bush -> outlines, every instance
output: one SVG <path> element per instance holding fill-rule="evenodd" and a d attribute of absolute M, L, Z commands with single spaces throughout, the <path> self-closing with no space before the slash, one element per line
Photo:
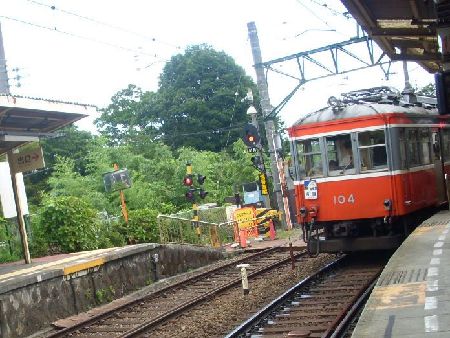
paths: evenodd
<path fill-rule="evenodd" d="M 129 212 L 129 220 L 128 225 L 124 223 L 122 227 L 122 233 L 125 237 L 128 244 L 142 243 L 147 242 L 159 242 L 159 230 L 157 224 L 156 218 L 158 214 L 158 211 L 145 208 L 143 209 L 133 210 Z"/>
<path fill-rule="evenodd" d="M 97 249 L 101 241 L 102 243 L 104 234 L 101 233 L 95 210 L 89 206 L 86 202 L 76 197 L 59 196 L 48 200 L 43 206 L 40 217 L 40 225 L 45 231 L 48 243 L 53 247 L 57 248 L 63 252 L 73 252 L 87 250 Z"/>
<path fill-rule="evenodd" d="M 31 234 L 29 237 L 29 247 L 30 253 L 32 257 L 38 257 L 45 256 L 49 253 L 49 249 L 46 232 L 38 218 L 33 216 L 34 217 L 30 217 Z"/>
<path fill-rule="evenodd" d="M 20 260 L 21 256 L 21 251 L 20 240 L 12 235 L 8 230 L 8 221 L 0 216 L 0 263 L 15 261 Z"/>

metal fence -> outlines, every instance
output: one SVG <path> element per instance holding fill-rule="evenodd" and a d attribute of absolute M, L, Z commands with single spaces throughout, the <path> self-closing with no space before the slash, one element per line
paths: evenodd
<path fill-rule="evenodd" d="M 228 221 L 227 218 L 225 208 L 220 207 L 216 208 L 199 210 L 199 219 L 198 223 L 192 221 L 193 215 L 192 211 L 170 215 L 158 215 L 157 219 L 159 230 L 161 243 L 184 243 L 213 246 L 214 247 L 219 247 L 225 244 L 234 242 L 238 239 L 240 235 L 239 231 L 240 223 L 233 221 Z M 264 235 L 268 235 L 269 224 L 267 216 L 263 215 L 246 221 L 255 221 L 255 228 L 259 228 L 259 234 Z M 273 219 L 273 216 L 268 218 Z"/>
<path fill-rule="evenodd" d="M 159 215 L 157 218 L 160 235 L 160 243 L 186 243 L 212 246 L 217 247 L 227 243 L 233 242 L 234 238 L 234 221 L 227 221 L 226 211 L 225 207 L 215 207 L 217 208 L 199 209 L 198 214 L 199 218 L 198 225 L 192 221 L 193 215 L 192 210 L 172 215 Z"/>

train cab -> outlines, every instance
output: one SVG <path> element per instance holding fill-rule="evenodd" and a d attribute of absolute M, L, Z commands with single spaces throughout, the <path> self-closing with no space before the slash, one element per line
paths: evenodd
<path fill-rule="evenodd" d="M 333 99 L 328 107 L 302 117 L 288 130 L 295 167 L 295 187 L 297 220 L 303 227 L 305 239 L 312 252 L 334 252 L 396 248 L 410 229 L 408 216 L 447 203 L 446 174 L 450 174 L 450 162 L 447 164 L 450 136 L 446 118 L 438 115 L 433 106 L 421 104 L 403 104 L 390 88 L 381 87 L 375 89 L 377 101 L 372 90 L 366 101 L 361 93 L 352 92 L 341 100 Z"/>

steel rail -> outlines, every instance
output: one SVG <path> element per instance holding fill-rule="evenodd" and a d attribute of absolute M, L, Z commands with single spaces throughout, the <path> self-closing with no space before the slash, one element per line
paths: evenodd
<path fill-rule="evenodd" d="M 361 308 L 370 295 L 377 282 L 378 274 L 369 286 L 365 289 L 363 293 L 359 295 L 358 299 L 348 307 L 346 314 L 338 324 L 335 328 L 331 335 L 329 335 L 329 338 L 335 338 L 342 337 L 347 330 L 351 322 L 355 317 L 357 313 Z"/>
<path fill-rule="evenodd" d="M 78 330 L 107 318 L 113 315 L 117 312 L 130 307 L 159 295 L 169 290 L 180 286 L 188 282 L 192 282 L 210 274 L 232 266 L 250 259 L 280 250 L 280 246 L 276 246 L 249 255 L 239 259 L 212 269 L 204 271 L 188 278 L 166 286 L 141 298 L 135 299 L 120 305 L 117 307 L 95 315 L 86 320 L 69 327 L 60 330 L 47 336 L 47 338 L 56 338 L 63 337 Z"/>
<path fill-rule="evenodd" d="M 235 286 L 241 283 L 241 278 L 237 278 L 232 281 L 218 288 L 212 290 L 189 301 L 182 304 L 171 311 L 161 315 L 152 320 L 145 323 L 133 329 L 128 331 L 122 335 L 118 336 L 120 338 L 128 338 L 135 337 L 162 323 L 162 322 L 180 314 L 184 311 L 211 297 Z M 256 276 L 273 269 L 290 261 L 291 263 L 292 257 L 289 257 L 263 267 L 248 274 L 248 278 L 250 279 Z M 307 251 L 305 250 L 294 255 L 295 258 L 307 255 Z"/>
<path fill-rule="evenodd" d="M 256 324 L 265 318 L 267 314 L 271 312 L 280 305 L 287 299 L 305 285 L 316 278 L 321 274 L 326 272 L 334 267 L 342 261 L 346 256 L 344 255 L 331 262 L 322 268 L 312 275 L 305 278 L 281 295 L 281 296 L 274 300 L 266 306 L 228 334 L 225 338 L 230 338 L 237 337 L 243 335 Z"/>

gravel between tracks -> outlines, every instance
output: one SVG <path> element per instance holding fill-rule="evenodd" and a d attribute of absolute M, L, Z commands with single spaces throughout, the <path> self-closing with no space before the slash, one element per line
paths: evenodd
<path fill-rule="evenodd" d="M 304 278 L 311 274 L 335 258 L 334 255 L 321 254 L 317 258 L 308 260 L 297 264 L 295 270 L 292 270 L 290 266 L 279 268 L 277 275 L 271 275 L 270 279 L 257 278 L 259 279 L 249 281 L 250 293 L 247 295 L 243 295 L 242 290 L 238 289 L 232 290 L 218 296 L 188 312 L 164 324 L 154 331 L 150 332 L 147 337 L 222 337 L 268 303 Z M 239 274 L 238 268 L 235 274 Z"/>

